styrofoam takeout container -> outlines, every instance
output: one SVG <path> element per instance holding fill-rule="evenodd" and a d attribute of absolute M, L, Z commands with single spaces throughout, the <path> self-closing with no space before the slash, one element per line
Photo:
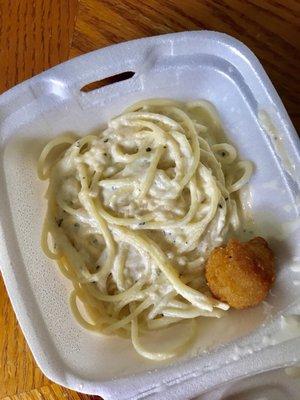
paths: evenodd
<path fill-rule="evenodd" d="M 248 48 L 230 36 L 214 32 L 201 31 L 179 33 L 137 40 L 108 47 L 71 60 L 47 71 L 13 88 L 0 97 L 0 144 L 1 150 L 0 191 L 0 262 L 5 283 L 18 320 L 38 365 L 49 378 L 62 385 L 85 393 L 102 395 L 105 399 L 181 399 L 189 398 L 244 376 L 292 364 L 300 360 L 299 322 L 296 309 L 300 286 L 299 213 L 299 187 L 297 182 L 300 169 L 299 140 L 279 97 L 258 60 Z M 45 257 L 40 248 L 40 235 L 45 206 L 43 195 L 46 185 L 38 180 L 36 170 L 37 158 L 45 143 L 57 135 L 67 131 L 74 131 L 82 135 L 97 129 L 126 106 L 140 99 L 152 97 L 168 97 L 182 100 L 204 98 L 215 104 L 221 116 L 228 138 L 234 142 L 242 158 L 251 159 L 256 166 L 248 195 L 256 225 L 255 232 L 267 236 L 277 255 L 277 281 L 266 303 L 246 311 L 230 311 L 222 320 L 202 319 L 199 325 L 198 341 L 192 350 L 177 360 L 162 364 L 143 359 L 133 350 L 130 341 L 91 334 L 78 326 L 71 315 L 67 301 L 70 285 L 60 274 L 53 262 Z M 130 79 L 86 93 L 79 91 L 84 85 L 124 71 L 134 71 L 135 75 Z M 281 315 L 294 314 L 286 319 Z"/>

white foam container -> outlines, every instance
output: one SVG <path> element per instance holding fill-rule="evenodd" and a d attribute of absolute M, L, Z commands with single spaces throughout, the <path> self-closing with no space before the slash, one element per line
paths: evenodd
<path fill-rule="evenodd" d="M 137 40 L 108 47 L 76 58 L 53 68 L 17 86 L 0 96 L 0 263 L 4 280 L 18 320 L 37 363 L 46 376 L 59 384 L 81 392 L 100 395 L 107 399 L 187 399 L 244 376 L 293 364 L 300 360 L 299 332 L 296 316 L 291 330 L 281 316 L 285 313 L 300 314 L 295 308 L 299 299 L 300 266 L 291 264 L 300 263 L 299 197 L 298 175 L 300 170 L 299 140 L 283 105 L 259 61 L 246 46 L 229 36 L 214 32 L 202 31 L 179 33 Z M 231 311 L 221 320 L 201 320 L 197 342 L 191 351 L 175 361 L 160 363 L 142 359 L 132 348 L 130 341 L 93 335 L 79 327 L 71 315 L 67 301 L 70 285 L 60 274 L 54 263 L 46 258 L 40 248 L 40 236 L 45 206 L 43 196 L 45 184 L 38 181 L 36 170 L 37 158 L 44 144 L 57 135 L 71 130 L 83 135 L 97 129 L 126 106 L 140 99 L 151 97 L 168 97 L 182 100 L 204 98 L 215 104 L 220 114 L 227 135 L 235 144 L 242 158 L 253 160 L 256 167 L 250 186 L 252 212 L 258 225 L 257 230 L 268 238 L 277 256 L 277 281 L 266 303 L 246 311 Z M 87 93 L 79 91 L 87 83 L 129 70 L 136 72 L 133 78 Z M 263 130 L 258 116 L 261 110 L 266 111 L 277 130 Z"/>
<path fill-rule="evenodd" d="M 299 400 L 300 388 L 300 367 L 282 368 L 262 373 L 239 380 L 237 382 L 225 384 L 218 388 L 194 398 L 193 400 L 281 400 L 285 399 L 290 400 Z"/>

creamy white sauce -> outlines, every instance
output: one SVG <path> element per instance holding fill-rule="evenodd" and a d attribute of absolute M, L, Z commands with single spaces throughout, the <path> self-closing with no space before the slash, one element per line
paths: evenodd
<path fill-rule="evenodd" d="M 297 173 L 295 164 L 286 148 L 282 137 L 280 132 L 279 132 L 267 111 L 263 110 L 258 110 L 258 120 L 263 129 L 267 133 L 271 140 L 275 150 L 281 161 L 284 168 L 296 182 L 299 182 L 299 174 Z"/>

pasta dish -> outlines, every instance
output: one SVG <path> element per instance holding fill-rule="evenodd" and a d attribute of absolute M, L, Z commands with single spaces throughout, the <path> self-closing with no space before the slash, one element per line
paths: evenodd
<path fill-rule="evenodd" d="M 152 360 L 162 360 L 173 357 L 186 348 L 193 338 L 195 331 L 195 318 L 200 317 L 220 317 L 230 306 L 226 303 L 213 297 L 206 283 L 204 270 L 206 261 L 211 251 L 225 242 L 229 231 L 237 231 L 240 225 L 236 193 L 251 179 L 252 163 L 238 159 L 236 148 L 225 141 L 220 120 L 213 105 L 203 99 L 186 103 L 165 99 L 151 99 L 136 103 L 111 120 L 103 131 L 80 138 L 69 135 L 57 137 L 45 146 L 38 161 L 38 176 L 49 183 L 46 196 L 48 206 L 42 234 L 42 249 L 48 257 L 55 260 L 61 271 L 74 284 L 70 299 L 72 312 L 79 323 L 86 329 L 108 335 L 116 335 L 131 339 L 134 347 L 139 354 Z M 186 319 L 190 325 L 187 336 L 170 350 L 155 352 L 148 350 L 140 338 L 150 333 L 179 323 Z"/>

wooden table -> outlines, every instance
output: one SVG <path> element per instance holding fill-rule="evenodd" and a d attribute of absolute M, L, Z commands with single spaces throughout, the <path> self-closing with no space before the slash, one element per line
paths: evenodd
<path fill-rule="evenodd" d="M 300 1 L 294 0 L 104 0 L 0 0 L 0 93 L 20 82 L 48 68 L 77 55 L 111 44 L 146 36 L 186 30 L 208 29 L 225 32 L 241 40 L 253 50 L 261 61 L 279 93 L 296 127 L 300 132 L 300 112 L 299 108 L 300 92 Z M 20 330 L 1 279 L 0 284 L 0 400 L 66 399 L 90 399 L 93 397 L 78 394 L 57 386 L 44 377 L 36 365 Z"/>

